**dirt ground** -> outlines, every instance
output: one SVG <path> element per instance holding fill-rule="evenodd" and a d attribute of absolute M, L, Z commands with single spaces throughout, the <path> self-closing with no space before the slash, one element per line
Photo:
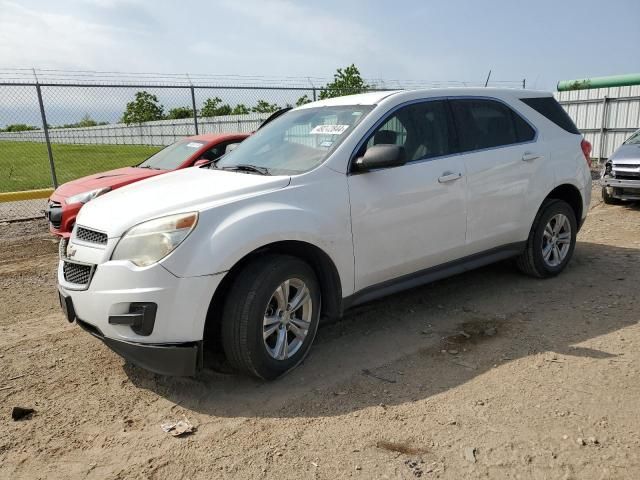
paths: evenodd
<path fill-rule="evenodd" d="M 47 234 L 44 221 L 4 224 L 0 230 L 0 478 L 79 478 L 102 479 L 147 478 L 423 478 L 640 479 L 640 330 L 639 321 L 640 247 L 640 206 L 605 206 L 594 189 L 594 202 L 570 266 L 559 278 L 541 281 L 521 276 L 506 262 L 396 295 L 354 310 L 339 322 L 321 327 L 312 353 L 300 368 L 272 384 L 206 370 L 198 379 L 163 378 L 128 365 L 97 340 L 63 318 L 55 295 L 56 242 Z M 175 438 L 162 431 L 162 422 L 186 418 L 198 429 L 191 436 Z M 13 422 L 11 410 L 15 406 L 35 408 L 32 418 Z"/>

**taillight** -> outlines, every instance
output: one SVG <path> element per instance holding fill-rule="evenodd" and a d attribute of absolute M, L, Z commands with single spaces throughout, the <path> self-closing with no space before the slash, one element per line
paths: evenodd
<path fill-rule="evenodd" d="M 591 158 L 590 156 L 592 151 L 592 147 L 591 143 L 584 139 L 582 139 L 581 144 L 581 148 L 584 155 L 589 168 L 591 168 Z"/>

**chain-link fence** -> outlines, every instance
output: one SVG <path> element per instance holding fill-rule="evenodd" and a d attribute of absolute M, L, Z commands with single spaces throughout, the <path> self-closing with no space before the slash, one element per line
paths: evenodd
<path fill-rule="evenodd" d="M 307 86 L 282 84 L 244 85 L 239 81 L 227 80 L 224 85 L 206 84 L 205 79 L 171 78 L 160 83 L 156 78 L 147 83 L 123 81 L 121 74 L 116 82 L 74 82 L 67 74 L 61 82 L 55 75 L 39 80 L 34 71 L 32 80 L 24 81 L 24 76 L 5 83 L 0 71 L 0 221 L 41 216 L 52 189 L 68 181 L 121 167 L 137 165 L 163 147 L 187 136 L 206 133 L 252 132 L 272 113 L 283 107 L 294 106 L 318 99 L 322 96 L 322 89 L 312 84 L 319 79 L 307 79 Z M 370 90 L 391 90 L 404 87 L 396 83 L 378 81 Z M 337 92 L 344 95 L 359 92 L 345 91 Z M 463 84 L 448 81 L 447 85 Z"/>

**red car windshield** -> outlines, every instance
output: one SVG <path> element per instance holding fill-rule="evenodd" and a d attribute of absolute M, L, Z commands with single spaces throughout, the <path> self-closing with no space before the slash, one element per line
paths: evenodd
<path fill-rule="evenodd" d="M 186 139 L 170 145 L 161 150 L 137 166 L 140 168 L 147 168 L 168 170 L 172 170 L 177 168 L 193 155 L 196 151 L 203 147 L 206 143 L 201 141 L 194 141 Z"/>

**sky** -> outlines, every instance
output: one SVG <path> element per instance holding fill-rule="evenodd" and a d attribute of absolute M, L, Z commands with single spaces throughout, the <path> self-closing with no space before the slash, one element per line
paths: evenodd
<path fill-rule="evenodd" d="M 111 0 L 0 0 L 0 68 L 18 67 L 132 72 L 193 73 L 282 77 L 331 77 L 336 68 L 356 63 L 365 78 L 396 80 L 482 82 L 491 68 L 493 80 L 526 80 L 531 88 L 553 90 L 558 80 L 604 75 L 640 72 L 640 0 L 555 0 L 503 1 L 421 0 L 370 1 L 362 0 L 208 0 L 177 1 Z"/>

